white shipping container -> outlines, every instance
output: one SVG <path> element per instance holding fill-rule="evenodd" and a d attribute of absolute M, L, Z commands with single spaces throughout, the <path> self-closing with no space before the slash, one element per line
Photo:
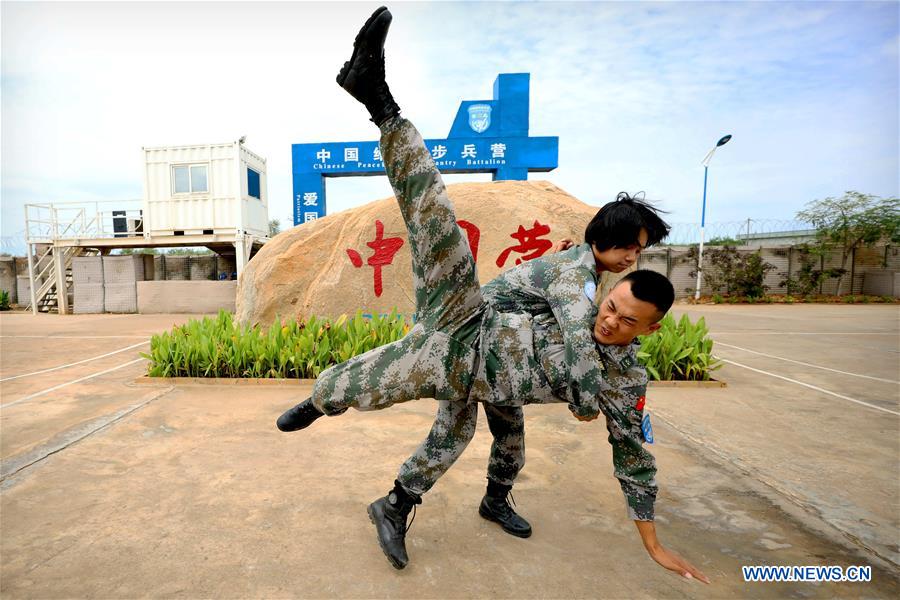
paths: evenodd
<path fill-rule="evenodd" d="M 143 231 L 152 235 L 201 235 L 205 233 L 229 233 L 242 232 L 261 237 L 268 237 L 268 212 L 266 160 L 244 147 L 242 143 L 237 141 L 228 143 L 186 146 L 143 148 L 145 169 L 143 210 L 144 220 Z"/>

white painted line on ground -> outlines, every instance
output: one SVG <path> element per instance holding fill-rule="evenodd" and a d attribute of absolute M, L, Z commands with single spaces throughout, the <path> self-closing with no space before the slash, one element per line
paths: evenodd
<path fill-rule="evenodd" d="M 145 360 L 142 357 L 106 370 L 61 384 L 19 399 L 9 403 L 0 405 L 0 408 L 5 408 L 19 403 L 48 393 L 69 385 L 81 382 L 131 365 Z"/>
<path fill-rule="evenodd" d="M 853 373 L 813 364 L 756 351 L 745 348 L 724 343 L 724 342 L 714 341 L 716 345 L 732 348 L 751 353 L 767 357 L 798 364 L 852 376 L 870 379 L 888 383 L 900 384 L 900 381 Z"/>
<path fill-rule="evenodd" d="M 846 396 L 806 383 L 763 370 L 758 369 L 739 363 L 719 357 L 715 357 L 726 363 L 741 367 L 759 373 L 764 374 L 806 387 L 830 395 L 858 404 L 877 410 L 900 416 L 900 412 L 898 412 L 875 405 Z"/>
<path fill-rule="evenodd" d="M 8 377 L 0 379 L 0 382 L 8 381 L 49 372 L 66 368 L 106 357 L 129 350 L 150 343 L 149 340 L 136 344 L 111 352 L 72 363 L 25 374 Z"/>

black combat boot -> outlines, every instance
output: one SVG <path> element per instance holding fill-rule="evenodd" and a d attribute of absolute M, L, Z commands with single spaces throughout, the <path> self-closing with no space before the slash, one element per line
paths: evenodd
<path fill-rule="evenodd" d="M 489 479 L 486 493 L 479 508 L 479 514 L 485 519 L 499 523 L 506 532 L 521 538 L 531 537 L 532 529 L 529 523 L 515 512 L 507 498 L 511 491 L 512 486 L 500 484 Z"/>
<path fill-rule="evenodd" d="M 277 419 L 276 424 L 277 428 L 284 432 L 290 432 L 306 428 L 323 415 L 312 403 L 311 399 L 307 399 L 285 412 Z"/>
<path fill-rule="evenodd" d="M 421 497 L 410 493 L 403 489 L 399 481 L 395 481 L 395 487 L 388 495 L 373 502 L 368 508 L 369 517 L 376 528 L 379 543 L 383 552 L 393 566 L 397 569 L 403 569 L 408 563 L 408 557 L 405 545 L 405 536 L 408 529 L 407 518 L 414 506 L 421 503 Z"/>
<path fill-rule="evenodd" d="M 344 65 L 336 79 L 338 84 L 366 107 L 374 123 L 379 126 L 390 118 L 399 115 L 400 109 L 394 100 L 385 80 L 384 51 L 384 44 L 392 18 L 390 11 L 385 7 L 380 7 L 368 19 L 356 37 L 351 58 Z"/>

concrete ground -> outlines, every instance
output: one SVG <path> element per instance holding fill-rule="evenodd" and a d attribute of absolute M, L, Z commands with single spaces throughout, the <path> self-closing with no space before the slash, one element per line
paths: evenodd
<path fill-rule="evenodd" d="M 514 493 L 519 509 L 535 526 L 531 539 L 513 538 L 477 515 L 490 439 L 483 421 L 468 451 L 425 499 L 408 537 L 411 565 L 402 572 L 390 567 L 379 549 L 364 507 L 389 489 L 398 466 L 427 433 L 436 405 L 428 401 L 320 421 L 307 431 L 284 435 L 273 428 L 275 416 L 304 396 L 309 386 L 136 385 L 148 336 L 186 320 L 182 315 L 67 316 L 0 314 L 0 595 L 5 598 L 258 597 L 605 597 L 897 597 L 900 525 L 900 397 L 900 332 L 897 306 L 678 306 L 676 312 L 706 317 L 726 365 L 719 373 L 727 389 L 653 388 L 647 397 L 655 428 L 660 487 L 657 524 L 662 542 L 692 560 L 714 580 L 710 586 L 684 580 L 659 568 L 645 555 L 633 525 L 627 521 L 602 424 L 576 422 L 562 405 L 527 408 L 528 462 Z M 741 565 L 872 565 L 870 583 L 744 583 Z"/>

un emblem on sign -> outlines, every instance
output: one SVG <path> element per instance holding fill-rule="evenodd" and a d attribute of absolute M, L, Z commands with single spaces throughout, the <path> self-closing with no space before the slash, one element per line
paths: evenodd
<path fill-rule="evenodd" d="M 468 106 L 469 120 L 469 125 L 474 132 L 481 133 L 485 131 L 489 128 L 491 121 L 491 114 L 492 106 L 485 104 L 477 104 Z"/>

